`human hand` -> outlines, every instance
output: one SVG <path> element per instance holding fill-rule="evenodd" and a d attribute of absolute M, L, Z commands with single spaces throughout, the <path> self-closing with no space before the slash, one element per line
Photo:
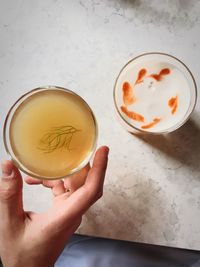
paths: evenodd
<path fill-rule="evenodd" d="M 41 183 L 45 186 L 51 188 L 54 195 L 52 207 L 42 214 L 38 214 L 31 212 L 26 212 L 23 210 L 22 189 L 22 178 L 19 170 L 15 167 L 11 161 L 5 161 L 2 165 L 2 178 L 0 181 L 0 254 L 4 267 L 53 267 L 56 260 L 62 251 L 66 243 L 81 223 L 82 216 L 88 208 L 102 196 L 104 178 L 107 165 L 108 147 L 100 147 L 96 153 L 93 163 L 92 168 L 88 165 L 79 172 L 63 180 L 51 181 L 37 180 L 26 176 L 25 181 L 30 184 L 37 184 Z"/>

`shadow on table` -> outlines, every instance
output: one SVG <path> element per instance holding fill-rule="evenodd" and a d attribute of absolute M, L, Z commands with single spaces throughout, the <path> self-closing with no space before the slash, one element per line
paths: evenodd
<path fill-rule="evenodd" d="M 185 0 L 171 1 L 170 4 L 164 3 L 167 1 L 160 1 L 159 5 L 155 3 L 151 3 L 154 1 L 134 0 L 109 0 L 109 5 L 111 1 L 111 3 L 115 9 L 115 13 L 112 13 L 123 17 L 130 22 L 135 21 L 133 22 L 140 23 L 147 25 L 154 25 L 159 27 L 162 25 L 166 27 L 170 31 L 176 31 L 184 28 L 188 29 L 192 29 L 196 23 L 198 23 L 200 19 L 198 15 L 193 11 L 198 9 L 198 1 L 193 1 L 193 5 L 190 1 Z"/>
<path fill-rule="evenodd" d="M 106 185 L 104 191 L 104 196 L 98 208 L 98 204 L 86 213 L 86 221 L 83 232 L 91 235 L 102 236 L 126 240 L 132 240 L 146 242 L 150 242 L 156 244 L 159 237 L 160 242 L 167 245 L 174 245 L 177 233 L 180 227 L 178 220 L 176 205 L 167 202 L 166 191 L 154 180 L 150 178 L 144 177 L 142 173 L 121 173 L 115 181 L 115 184 L 111 183 Z M 142 140 L 160 152 L 156 157 L 166 156 L 170 157 L 192 169 L 196 171 L 200 171 L 200 129 L 193 120 L 189 120 L 185 125 L 175 132 L 165 135 L 133 135 Z M 169 224 L 161 224 L 162 221 L 169 221 Z"/>
<path fill-rule="evenodd" d="M 134 135 L 163 153 L 170 157 L 175 159 L 181 163 L 186 164 L 195 170 L 200 170 L 200 129 L 193 120 L 189 120 L 186 124 L 176 131 L 165 135 L 151 135 L 147 134 L 141 135 Z"/>
<path fill-rule="evenodd" d="M 93 207 L 86 213 L 86 220 L 83 224 L 83 232 L 95 236 L 102 236 L 119 239 L 140 241 L 145 242 L 151 240 L 151 243 L 156 243 L 158 235 L 164 244 L 173 244 L 173 240 L 175 240 L 176 230 L 176 220 L 166 227 L 159 222 L 166 220 L 166 216 L 177 219 L 175 207 L 167 207 L 166 202 L 165 194 L 159 184 L 151 179 L 147 179 L 144 177 L 129 173 L 129 174 L 119 177 L 115 184 L 108 184 L 105 186 L 103 198 Z"/>

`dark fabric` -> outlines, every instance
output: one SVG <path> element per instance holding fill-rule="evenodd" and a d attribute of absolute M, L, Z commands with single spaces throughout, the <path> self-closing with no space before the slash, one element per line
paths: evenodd
<path fill-rule="evenodd" d="M 91 237 L 78 235 L 74 235 L 68 245 L 67 245 L 57 261 L 54 267 L 200 267 L 200 252 L 196 251 L 173 248 L 163 247 L 159 246 L 122 241 Z"/>

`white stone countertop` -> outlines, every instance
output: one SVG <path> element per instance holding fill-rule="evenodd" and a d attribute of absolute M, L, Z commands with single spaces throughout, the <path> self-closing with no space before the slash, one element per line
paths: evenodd
<path fill-rule="evenodd" d="M 200 81 L 200 0 L 175 0 L 171 1 L 147 0 L 72 0 L 14 0 L 0 0 L 0 125 L 1 129 L 6 113 L 13 102 L 22 94 L 28 90 L 39 86 L 48 84 L 66 87 L 80 94 L 89 104 L 95 112 L 99 126 L 99 145 L 106 144 L 110 146 L 110 156 L 103 198 L 86 213 L 78 232 L 84 234 L 163 245 L 193 249 L 200 249 L 200 103 L 198 100 L 195 112 L 190 121 L 178 131 L 166 136 L 155 136 L 147 135 L 142 138 L 135 137 L 124 130 L 115 118 L 112 94 L 115 79 L 122 66 L 130 59 L 144 52 L 157 51 L 169 53 L 179 58 L 190 68 L 194 75 L 198 86 Z M 39 186 L 30 186 L 24 185 L 24 200 L 26 209 L 42 212 L 51 204 L 51 195 L 49 191 Z M 6 157 L 3 144 L 1 131 L 0 136 L 0 160 Z"/>

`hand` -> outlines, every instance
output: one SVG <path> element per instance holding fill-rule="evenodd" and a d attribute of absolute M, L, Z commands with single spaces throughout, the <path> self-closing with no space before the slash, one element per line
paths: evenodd
<path fill-rule="evenodd" d="M 62 251 L 66 243 L 81 223 L 82 216 L 88 208 L 102 196 L 104 179 L 107 163 L 108 147 L 101 147 L 96 153 L 92 168 L 88 165 L 79 172 L 64 180 L 48 181 L 37 180 L 26 176 L 25 181 L 30 184 L 36 184 L 41 183 L 45 186 L 51 188 L 54 195 L 53 206 L 44 213 L 38 214 L 31 212 L 26 212 L 23 210 L 22 191 L 22 178 L 19 170 L 15 167 L 11 161 L 5 161 L 2 165 L 2 178 L 0 182 L 0 254 L 4 267 L 53 267 L 56 260 Z"/>

